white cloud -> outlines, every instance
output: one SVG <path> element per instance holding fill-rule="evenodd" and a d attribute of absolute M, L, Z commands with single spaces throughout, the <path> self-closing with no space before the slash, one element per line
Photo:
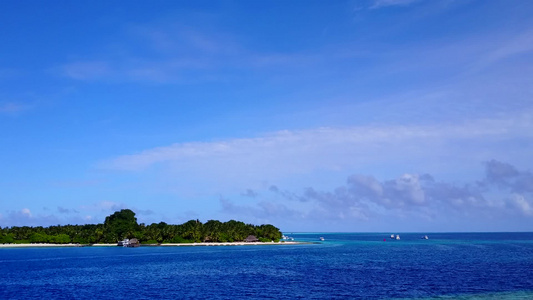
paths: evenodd
<path fill-rule="evenodd" d="M 513 194 L 510 199 L 510 204 L 511 206 L 516 208 L 525 215 L 529 216 L 533 216 L 533 203 L 532 203 L 526 199 L 523 195 L 517 194 Z"/>
<path fill-rule="evenodd" d="M 253 177 L 262 174 L 266 177 L 284 174 L 301 174 L 326 170 L 336 171 L 392 162 L 396 165 L 407 165 L 411 163 L 422 165 L 427 161 L 434 161 L 436 157 L 454 157 L 459 165 L 463 161 L 475 159 L 477 163 L 497 157 L 508 149 L 499 148 L 496 144 L 501 140 L 526 139 L 533 137 L 533 123 L 528 114 L 511 118 L 487 120 L 482 119 L 456 124 L 397 126 L 366 126 L 346 128 L 322 128 L 306 130 L 273 132 L 260 137 L 232 139 L 210 142 L 199 142 L 179 143 L 164 147 L 158 147 L 135 154 L 125 155 L 100 163 L 100 168 L 129 171 L 142 171 L 157 166 L 163 170 L 172 170 L 185 172 L 202 171 L 206 176 L 225 177 L 232 176 Z"/>
<path fill-rule="evenodd" d="M 348 177 L 346 184 L 332 189 L 323 191 L 313 188 L 308 188 L 300 195 L 296 196 L 278 192 L 280 189 L 268 189 L 280 197 L 258 196 L 255 203 L 238 204 L 227 199 L 221 200 L 223 212 L 230 215 L 252 215 L 255 220 L 274 220 L 280 224 L 287 224 L 286 219 L 306 224 L 315 230 L 324 224 L 335 223 L 345 227 L 351 224 L 371 224 L 376 225 L 383 220 L 399 224 L 407 221 L 416 230 L 436 223 L 445 224 L 447 230 L 465 220 L 469 223 L 483 223 L 489 220 L 504 220 L 511 223 L 516 222 L 510 228 L 516 230 L 528 229 L 533 220 L 533 204 L 530 199 L 533 194 L 533 190 L 523 194 L 514 193 L 512 186 L 503 187 L 494 181 L 488 182 L 484 179 L 493 176 L 490 164 L 486 169 L 485 178 L 463 183 L 435 180 L 432 175 L 404 174 L 394 179 L 380 181 L 372 177 L 356 174 Z M 305 198 L 305 201 L 295 201 L 296 198 Z M 466 227 L 460 230 L 473 230 Z"/>
<path fill-rule="evenodd" d="M 31 211 L 27 208 L 24 208 L 20 211 L 21 215 L 22 215 L 26 217 L 31 218 L 32 216 L 32 215 Z"/>

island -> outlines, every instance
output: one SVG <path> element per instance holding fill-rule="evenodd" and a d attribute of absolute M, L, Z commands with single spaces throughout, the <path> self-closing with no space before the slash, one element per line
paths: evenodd
<path fill-rule="evenodd" d="M 281 231 L 276 227 L 270 224 L 254 225 L 234 220 L 223 222 L 212 220 L 203 223 L 198 220 L 191 220 L 179 225 L 173 225 L 163 222 L 147 225 L 138 223 L 134 212 L 129 209 L 122 209 L 106 217 L 103 224 L 71 225 L 61 225 L 45 227 L 33 227 L 25 226 L 0 228 L 0 244 L 23 245 L 35 244 L 50 245 L 115 245 L 124 240 L 135 240 L 142 245 L 170 245 L 189 244 L 193 245 L 202 244 L 251 243 L 266 243 L 279 242 L 282 237 Z"/>

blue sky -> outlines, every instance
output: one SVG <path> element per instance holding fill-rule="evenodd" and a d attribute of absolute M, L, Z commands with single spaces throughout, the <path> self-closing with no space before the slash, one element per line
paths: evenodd
<path fill-rule="evenodd" d="M 136 211 L 139 222 L 149 223 L 163 221 L 176 224 L 192 219 L 241 220 L 253 224 L 271 223 L 286 231 L 530 231 L 533 227 L 533 88 L 533 5 L 532 1 L 358 0 L 352 1 L 133 1 L 129 2 L 15 1 L 0 3 L 0 186 L 0 226 L 101 223 L 113 211 L 126 207 Z"/>

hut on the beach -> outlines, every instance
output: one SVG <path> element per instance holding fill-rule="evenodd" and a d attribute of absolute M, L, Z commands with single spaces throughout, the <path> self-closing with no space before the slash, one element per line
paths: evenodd
<path fill-rule="evenodd" d="M 246 242 L 256 242 L 260 241 L 255 237 L 257 236 L 251 235 L 250 235 L 243 241 Z"/>
<path fill-rule="evenodd" d="M 138 247 L 140 246 L 140 242 L 137 240 L 139 239 L 133 238 L 129 240 L 129 245 L 128 243 L 127 247 Z"/>

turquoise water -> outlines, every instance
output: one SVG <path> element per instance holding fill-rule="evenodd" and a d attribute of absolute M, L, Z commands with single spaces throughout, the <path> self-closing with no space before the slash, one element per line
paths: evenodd
<path fill-rule="evenodd" d="M 533 299 L 533 233 L 431 233 L 428 240 L 420 239 L 424 234 L 400 233 L 401 240 L 390 240 L 390 233 L 285 233 L 300 241 L 321 242 L 316 244 L 255 246 L 102 248 L 91 247 L 75 248 L 0 249 L 0 263 L 2 270 L 0 281 L 0 299 L 50 298 L 60 299 L 115 298 L 160 298 L 169 299 L 198 298 L 221 299 L 267 298 L 278 299 L 344 299 L 348 298 L 387 299 Z M 326 239 L 322 242 L 318 241 L 320 236 Z"/>

